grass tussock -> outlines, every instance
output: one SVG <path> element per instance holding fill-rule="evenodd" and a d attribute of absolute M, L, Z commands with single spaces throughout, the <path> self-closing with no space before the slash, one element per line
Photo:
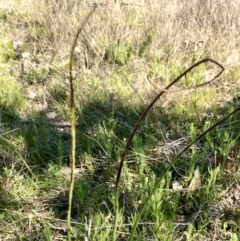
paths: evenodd
<path fill-rule="evenodd" d="M 98 1 L 96 11 L 78 39 L 73 61 L 73 70 L 77 124 L 75 183 L 71 215 L 73 240 L 111 240 L 114 217 L 114 191 L 117 172 L 126 141 L 141 113 L 162 89 L 194 63 L 204 58 L 212 58 L 225 66 L 225 72 L 213 83 L 197 89 L 193 87 L 209 80 L 220 71 L 212 64 L 203 64 L 189 73 L 166 93 L 153 107 L 133 139 L 120 181 L 119 212 L 117 240 L 128 240 L 132 231 L 132 226 L 146 200 L 150 200 L 132 236 L 134 240 L 239 240 L 240 223 L 239 182 L 239 114 L 235 114 L 200 140 L 178 159 L 168 173 L 163 174 L 177 154 L 201 133 L 239 105 L 239 69 L 240 19 L 238 11 L 240 3 L 236 1 L 177 1 L 154 0 L 149 2 L 128 0 L 120 2 Z M 70 178 L 69 157 L 71 141 L 70 126 L 70 98 L 68 74 L 70 50 L 79 25 L 93 6 L 93 1 L 62 1 L 10 0 L 0 2 L 0 195 L 0 240 L 66 240 L 67 223 L 68 191 Z M 157 183 L 157 191 L 152 193 Z"/>

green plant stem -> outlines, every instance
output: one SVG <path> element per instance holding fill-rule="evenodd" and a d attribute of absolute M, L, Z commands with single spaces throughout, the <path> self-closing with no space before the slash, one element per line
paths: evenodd
<path fill-rule="evenodd" d="M 82 30 L 86 23 L 94 12 L 96 8 L 96 6 L 95 5 L 92 11 L 91 11 L 83 21 L 80 26 L 75 37 L 71 50 L 70 57 L 69 73 L 70 91 L 71 101 L 70 99 L 71 111 L 71 170 L 70 177 L 69 196 L 68 203 L 67 224 L 67 231 L 68 241 L 71 241 L 71 219 L 72 201 L 74 186 L 74 180 L 75 160 L 76 140 L 76 122 L 75 111 L 74 90 L 73 82 L 72 69 L 74 52 L 77 42 L 77 40 Z"/>
<path fill-rule="evenodd" d="M 119 211 L 119 189 L 117 189 L 115 193 L 116 197 L 115 195 L 115 215 L 114 224 L 113 228 L 112 241 L 116 241 L 116 236 L 118 223 Z"/>

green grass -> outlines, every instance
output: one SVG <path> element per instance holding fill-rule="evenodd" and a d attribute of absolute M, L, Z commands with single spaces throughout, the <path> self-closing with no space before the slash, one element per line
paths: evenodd
<path fill-rule="evenodd" d="M 116 240 L 166 240 L 239 240 L 239 215 L 240 203 L 232 198 L 239 196 L 239 113 L 234 115 L 211 131 L 174 161 L 174 165 L 169 168 L 176 155 L 200 134 L 239 105 L 239 44 L 238 27 L 232 24 L 239 21 L 238 4 L 223 3 L 223 11 L 218 11 L 218 5 L 213 3 L 205 10 L 199 5 L 186 2 L 178 6 L 172 1 L 166 5 L 163 1 L 153 1 L 153 5 L 139 6 L 127 4 L 119 7 L 112 3 L 99 6 L 79 38 L 75 52 L 73 73 L 75 94 L 77 127 L 75 182 L 71 216 L 72 226 L 72 240 L 111 240 L 115 216 L 115 184 L 120 161 L 128 138 L 141 114 L 156 95 L 174 79 L 194 63 L 209 56 L 222 64 L 226 70 L 214 83 L 198 88 L 193 86 L 210 80 L 220 70 L 211 64 L 203 64 L 189 73 L 157 101 L 135 135 L 127 155 L 119 185 L 118 213 Z M 67 240 L 67 230 L 66 226 L 70 172 L 70 99 L 68 75 L 70 49 L 79 24 L 91 8 L 83 4 L 70 2 L 56 4 L 54 0 L 48 2 L 12 0 L 8 5 L 0 4 L 0 175 L 0 240 Z M 201 184 L 190 190 L 197 165 L 200 171 Z M 172 185 L 176 180 L 182 188 L 174 192 Z M 234 165 L 231 170 L 226 168 L 231 158 Z M 145 204 L 144 211 L 140 217 L 141 209 Z M 220 164 L 215 168 L 216 160 Z"/>

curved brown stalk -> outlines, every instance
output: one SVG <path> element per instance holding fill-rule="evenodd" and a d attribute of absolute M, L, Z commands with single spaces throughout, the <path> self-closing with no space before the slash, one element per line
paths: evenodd
<path fill-rule="evenodd" d="M 193 69 L 202 64 L 202 63 L 209 62 L 213 63 L 220 67 L 221 71 L 212 79 L 201 84 L 191 87 L 193 88 L 197 88 L 211 83 L 212 82 L 221 75 L 224 70 L 224 67 L 220 64 L 212 59 L 206 58 L 194 64 L 175 79 L 164 89 L 156 96 L 146 109 L 139 118 L 135 125 L 135 126 L 130 136 L 127 141 L 127 143 L 121 158 L 120 164 L 118 170 L 115 186 L 115 217 L 113 231 L 112 237 L 112 241 L 115 241 L 116 239 L 117 225 L 119 213 L 119 204 L 118 200 L 119 196 L 119 184 L 123 166 L 126 158 L 126 156 L 132 142 L 133 138 L 147 114 L 157 100 L 172 86 L 176 83 L 184 76 Z M 133 235 L 137 225 L 144 210 L 147 204 L 149 199 L 147 199 L 147 201 L 143 204 L 139 213 L 137 216 L 135 221 L 133 225 L 131 235 L 129 239 L 130 241 L 133 239 Z M 152 192 L 156 191 L 157 186 L 158 185 L 156 185 L 153 191 Z M 182 151 L 181 154 L 183 153 Z"/>
<path fill-rule="evenodd" d="M 159 93 L 149 105 L 139 118 L 129 138 L 128 138 L 126 146 L 122 155 L 121 161 L 119 166 L 116 181 L 115 188 L 118 189 L 118 187 L 122 170 L 123 166 L 127 153 L 129 149 L 134 136 L 149 111 L 158 99 L 172 86 L 176 83 L 184 76 L 193 69 L 205 62 L 211 62 L 215 64 L 221 68 L 221 71 L 213 78 L 209 81 L 207 81 L 201 84 L 197 85 L 191 88 L 198 88 L 211 83 L 212 82 L 221 75 L 224 70 L 224 67 L 220 64 L 212 59 L 206 58 L 196 63 L 189 68 L 180 75 L 175 79 L 164 89 Z"/>

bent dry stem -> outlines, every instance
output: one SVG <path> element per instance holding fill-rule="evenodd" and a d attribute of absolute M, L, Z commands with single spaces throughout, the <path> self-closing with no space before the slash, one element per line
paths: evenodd
<path fill-rule="evenodd" d="M 119 216 L 119 184 L 123 166 L 126 158 L 126 156 L 131 144 L 134 137 L 141 124 L 145 118 L 147 114 L 151 108 L 160 97 L 183 77 L 189 72 L 200 65 L 207 62 L 210 62 L 218 66 L 221 70 L 215 77 L 210 80 L 192 87 L 190 88 L 195 88 L 195 89 L 206 85 L 211 83 L 215 80 L 221 75 L 224 70 L 224 67 L 220 64 L 214 60 L 209 58 L 206 58 L 196 63 L 190 67 L 175 79 L 164 89 L 157 95 L 142 114 L 136 123 L 136 124 L 128 140 L 124 151 L 122 155 L 122 156 L 118 170 L 115 186 L 115 215 L 114 226 L 113 230 L 112 241 L 116 240 L 117 225 Z M 172 166 L 177 158 L 178 157 L 184 152 L 193 144 L 194 144 L 196 140 L 194 142 L 189 145 L 187 149 L 186 148 L 181 152 L 177 156 L 173 161 L 173 162 L 164 172 L 162 176 L 158 182 L 156 184 L 146 201 L 142 206 L 133 225 L 131 233 L 129 240 L 133 240 L 133 236 L 135 232 L 138 223 L 139 223 L 141 216 L 147 205 L 150 198 L 155 192 L 157 189 L 158 185 L 161 181 L 165 174 Z M 212 129 L 210 128 L 209 132 Z"/>

